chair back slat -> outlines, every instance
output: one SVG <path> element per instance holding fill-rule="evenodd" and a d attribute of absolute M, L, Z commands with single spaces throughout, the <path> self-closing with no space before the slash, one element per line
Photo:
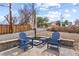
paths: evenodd
<path fill-rule="evenodd" d="M 60 39 L 60 33 L 59 32 L 56 32 L 52 33 L 52 35 L 51 40 L 56 43 L 58 42 L 58 39 Z"/>
<path fill-rule="evenodd" d="M 19 34 L 19 40 L 28 41 L 26 33 L 22 32 Z"/>

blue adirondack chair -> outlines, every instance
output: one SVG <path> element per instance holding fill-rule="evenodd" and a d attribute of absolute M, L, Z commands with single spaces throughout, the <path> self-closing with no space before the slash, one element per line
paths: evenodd
<path fill-rule="evenodd" d="M 52 33 L 52 35 L 50 39 L 51 40 L 48 40 L 47 44 L 47 48 L 51 47 L 50 46 L 50 45 L 54 45 L 58 47 L 56 48 L 59 48 L 60 42 L 59 43 L 60 37 L 60 33 L 59 32 L 56 32 Z"/>
<path fill-rule="evenodd" d="M 28 49 L 28 45 L 31 45 L 33 49 L 33 38 L 31 41 L 30 38 L 27 37 L 26 33 L 22 32 L 20 33 L 19 34 L 19 48 L 23 49 L 25 51 L 27 47 Z"/>

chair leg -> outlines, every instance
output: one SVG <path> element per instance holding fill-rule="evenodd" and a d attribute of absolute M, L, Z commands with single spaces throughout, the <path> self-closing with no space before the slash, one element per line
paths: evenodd
<path fill-rule="evenodd" d="M 47 42 L 47 48 L 49 48 L 49 44 Z"/>
<path fill-rule="evenodd" d="M 33 49 L 33 45 L 32 43 L 32 47 Z"/>
<path fill-rule="evenodd" d="M 24 50 L 25 51 L 26 51 L 25 47 Z"/>
<path fill-rule="evenodd" d="M 32 40 L 32 49 L 33 47 L 33 38 Z"/>

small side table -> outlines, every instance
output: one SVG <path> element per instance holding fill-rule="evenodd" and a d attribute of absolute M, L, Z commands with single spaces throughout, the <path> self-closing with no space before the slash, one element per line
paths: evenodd
<path fill-rule="evenodd" d="M 33 40 L 33 45 L 36 46 L 40 45 L 42 42 L 39 40 Z"/>
<path fill-rule="evenodd" d="M 47 42 L 47 38 L 43 37 L 41 39 L 40 37 L 41 44 L 45 45 Z"/>

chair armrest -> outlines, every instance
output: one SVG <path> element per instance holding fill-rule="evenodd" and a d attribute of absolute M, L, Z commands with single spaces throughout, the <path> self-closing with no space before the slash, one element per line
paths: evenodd
<path fill-rule="evenodd" d="M 27 37 L 29 39 L 33 39 L 31 37 Z"/>
<path fill-rule="evenodd" d="M 47 43 L 50 43 L 51 42 L 51 38 L 50 37 L 47 41 Z M 60 43 L 60 39 L 58 39 L 58 43 Z"/>

